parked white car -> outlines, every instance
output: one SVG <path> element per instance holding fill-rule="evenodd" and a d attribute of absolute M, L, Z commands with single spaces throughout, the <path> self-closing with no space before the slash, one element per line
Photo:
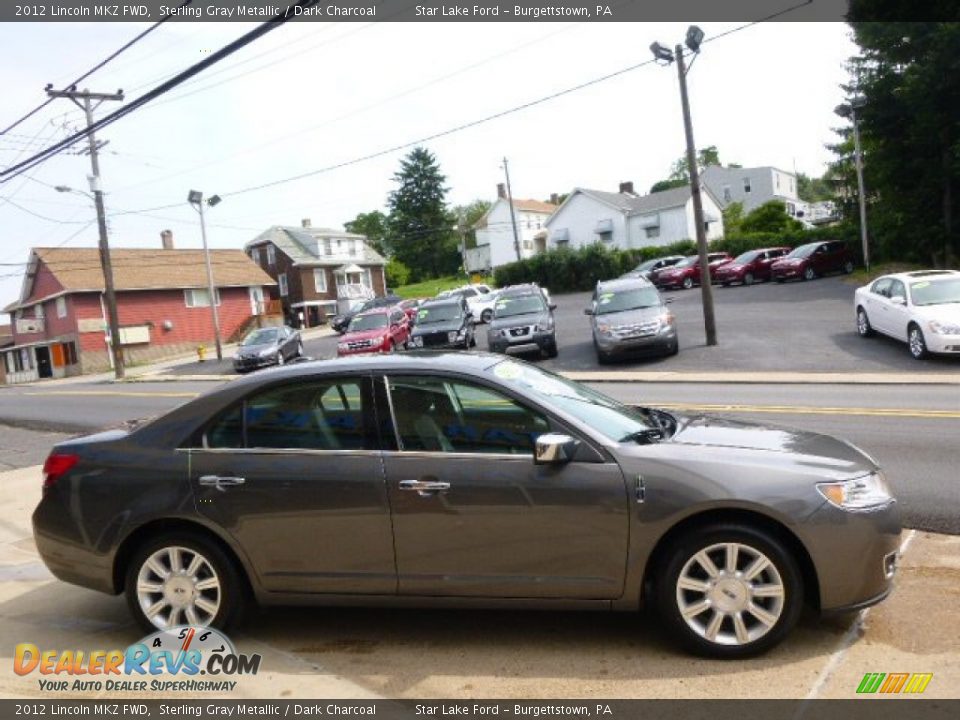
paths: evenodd
<path fill-rule="evenodd" d="M 878 332 L 907 343 L 912 357 L 922 359 L 929 353 L 960 354 L 960 272 L 948 270 L 927 270 L 886 275 L 855 291 L 855 307 L 858 334 L 863 338 Z"/>
<path fill-rule="evenodd" d="M 471 312 L 476 322 L 488 323 L 492 317 L 496 300 L 498 293 L 485 285 L 473 284 L 440 293 L 439 297 L 444 297 L 456 295 L 462 295 L 466 301 Z"/>

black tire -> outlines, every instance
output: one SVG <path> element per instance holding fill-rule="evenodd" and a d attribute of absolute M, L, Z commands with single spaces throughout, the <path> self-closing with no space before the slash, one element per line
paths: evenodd
<path fill-rule="evenodd" d="M 807 267 L 804 271 L 802 277 L 804 281 L 810 281 L 816 278 L 816 273 L 812 267 Z"/>
<path fill-rule="evenodd" d="M 782 284 L 784 281 L 784 279 L 782 278 L 775 278 L 775 282 L 779 284 Z"/>
<path fill-rule="evenodd" d="M 545 352 L 546 357 L 552 359 L 558 357 L 558 346 L 555 340 L 553 342 L 547 345 Z"/>
<path fill-rule="evenodd" d="M 721 285 L 723 287 L 728 287 L 732 284 L 729 282 L 722 282 Z"/>
<path fill-rule="evenodd" d="M 202 554 L 213 569 L 220 584 L 218 609 L 213 619 L 205 624 L 220 629 L 228 629 L 240 621 L 248 601 L 246 585 L 242 581 L 235 564 L 219 546 L 198 532 L 176 531 L 160 535 L 145 542 L 133 553 L 126 571 L 124 589 L 128 607 L 135 620 L 145 631 L 152 632 L 158 630 L 159 626 L 152 623 L 146 615 L 137 594 L 138 576 L 145 562 L 150 556 L 166 547 L 178 547 Z M 180 624 L 189 624 L 185 617 Z"/>
<path fill-rule="evenodd" d="M 481 312 L 481 321 L 486 324 L 491 321 L 493 312 L 489 308 Z"/>
<path fill-rule="evenodd" d="M 665 354 L 666 357 L 671 357 L 677 355 L 679 351 L 679 344 L 678 339 L 670 346 Z"/>
<path fill-rule="evenodd" d="M 658 559 L 659 567 L 656 575 L 655 596 L 658 611 L 670 634 L 695 654 L 709 657 L 729 659 L 750 657 L 767 651 L 781 641 L 795 625 L 803 609 L 804 591 L 803 579 L 796 561 L 776 537 L 752 526 L 735 523 L 721 523 L 693 530 L 676 539 Z M 777 619 L 768 627 L 749 611 L 726 611 L 740 615 L 749 634 L 757 633 L 757 638 L 737 643 L 733 618 L 727 617 L 719 624 L 716 642 L 706 638 L 710 624 L 705 616 L 715 618 L 718 613 L 716 601 L 711 601 L 700 614 L 685 619 L 680 610 L 681 598 L 689 607 L 697 605 L 699 596 L 708 597 L 706 592 L 678 588 L 677 583 L 684 569 L 701 551 L 708 550 L 711 559 L 724 557 L 722 548 L 718 556 L 716 548 L 725 544 L 736 544 L 740 547 L 736 569 L 743 573 L 759 552 L 771 563 L 758 577 L 760 583 L 769 586 L 780 584 L 783 597 L 755 597 L 751 594 L 740 596 L 747 598 L 744 602 Z M 719 601 L 737 602 L 739 577 L 723 574 L 717 559 L 714 563 L 722 583 L 727 580 L 729 589 L 720 594 L 718 582 L 710 591 L 718 595 Z M 734 644 L 723 644 L 721 634 Z M 702 572 L 705 583 L 709 584 L 710 576 Z M 703 634 L 690 625 L 702 627 Z M 703 568 L 694 563 L 693 570 Z"/>
<path fill-rule="evenodd" d="M 927 358 L 929 354 L 921 328 L 915 323 L 911 323 L 908 327 L 908 346 L 911 356 L 917 360 L 922 360 Z"/>
<path fill-rule="evenodd" d="M 861 307 L 857 307 L 857 330 L 860 337 L 866 338 L 874 335 L 874 331 L 868 317 L 866 311 Z"/>
<path fill-rule="evenodd" d="M 854 264 L 851 260 L 846 262 L 843 268 L 843 272 L 846 274 L 852 274 L 854 270 Z"/>
<path fill-rule="evenodd" d="M 682 288 L 688 290 L 693 287 L 694 283 L 693 279 L 690 277 L 686 277 L 682 282 Z"/>
<path fill-rule="evenodd" d="M 750 285 L 754 284 L 755 280 L 754 275 L 748 272 L 744 276 L 743 285 Z"/>

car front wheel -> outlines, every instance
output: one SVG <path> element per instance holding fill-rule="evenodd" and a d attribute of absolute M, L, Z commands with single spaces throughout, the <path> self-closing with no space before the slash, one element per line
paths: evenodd
<path fill-rule="evenodd" d="M 692 278 L 688 277 L 685 277 L 682 283 L 682 287 L 685 289 L 689 289 L 688 290 L 692 288 L 694 283 L 693 282 Z"/>
<path fill-rule="evenodd" d="M 489 309 L 485 309 L 481 315 L 481 319 L 483 323 L 487 324 L 491 321 L 493 312 Z"/>
<path fill-rule="evenodd" d="M 924 336 L 919 326 L 912 324 L 908 331 L 908 341 L 910 353 L 915 359 L 920 360 L 926 358 L 928 354 Z"/>
<path fill-rule="evenodd" d="M 816 275 L 815 271 L 812 267 L 808 267 L 803 273 L 803 280 L 808 281 L 815 279 Z"/>
<path fill-rule="evenodd" d="M 803 583 L 796 561 L 775 537 L 750 526 L 735 524 L 722 524 L 691 531 L 677 540 L 669 549 L 658 578 L 657 601 L 661 615 L 671 631 L 692 651 L 705 656 L 721 658 L 742 658 L 764 652 L 782 640 L 798 621 L 803 601 Z"/>
<path fill-rule="evenodd" d="M 857 328 L 858 334 L 862 337 L 871 337 L 874 333 L 868 317 L 864 309 L 862 307 L 857 309 Z"/>
<path fill-rule="evenodd" d="M 143 545 L 135 553 L 127 570 L 125 588 L 127 602 L 133 616 L 142 627 L 149 631 L 187 625 L 225 628 L 238 618 L 244 602 L 243 586 L 233 564 L 220 548 L 199 534 L 180 532 L 161 536 Z"/>
<path fill-rule="evenodd" d="M 743 284 L 746 285 L 750 285 L 754 284 L 755 279 L 753 273 L 746 273 L 744 277 Z"/>

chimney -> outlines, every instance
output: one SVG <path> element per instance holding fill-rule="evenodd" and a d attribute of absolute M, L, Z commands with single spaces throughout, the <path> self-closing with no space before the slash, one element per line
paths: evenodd
<path fill-rule="evenodd" d="M 559 195 L 556 193 L 551 193 L 550 198 L 550 203 L 554 205 L 558 205 L 559 203 Z"/>
<path fill-rule="evenodd" d="M 173 234 L 171 230 L 167 229 L 160 232 L 162 242 L 162 246 L 164 250 L 170 250 L 174 249 Z"/>
<path fill-rule="evenodd" d="M 504 183 L 497 183 L 497 197 L 500 199 L 507 199 L 506 187 Z"/>
<path fill-rule="evenodd" d="M 312 224 L 310 218 L 304 218 L 301 220 L 302 228 L 310 228 Z"/>
<path fill-rule="evenodd" d="M 624 194 L 635 195 L 633 182 L 631 181 L 620 182 L 619 189 L 619 193 Z"/>

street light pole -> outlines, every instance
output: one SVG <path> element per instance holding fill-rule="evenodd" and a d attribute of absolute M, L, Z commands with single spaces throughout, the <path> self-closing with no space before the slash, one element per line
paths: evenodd
<path fill-rule="evenodd" d="M 859 123 L 856 112 L 856 105 L 851 105 L 851 117 L 853 125 L 855 148 L 855 163 L 858 187 L 859 209 L 861 232 L 862 251 L 865 269 L 869 271 L 870 267 L 869 247 L 868 236 L 863 166 L 859 127 Z"/>
<path fill-rule="evenodd" d="M 205 226 L 204 202 L 202 193 L 198 191 L 189 191 L 188 200 L 197 210 L 200 217 L 202 240 L 206 269 L 208 293 L 212 316 L 212 320 L 215 336 L 216 353 L 218 361 L 222 361 L 223 357 L 220 327 L 216 291 L 213 276 L 212 267 Z M 219 202 L 219 196 L 214 195 L 207 202 L 213 205 Z"/>
<path fill-rule="evenodd" d="M 503 158 L 503 167 L 505 174 L 506 186 L 513 234 L 515 250 L 518 262 L 522 259 L 519 239 L 514 207 L 513 203 L 512 192 L 509 175 L 507 158 Z"/>

